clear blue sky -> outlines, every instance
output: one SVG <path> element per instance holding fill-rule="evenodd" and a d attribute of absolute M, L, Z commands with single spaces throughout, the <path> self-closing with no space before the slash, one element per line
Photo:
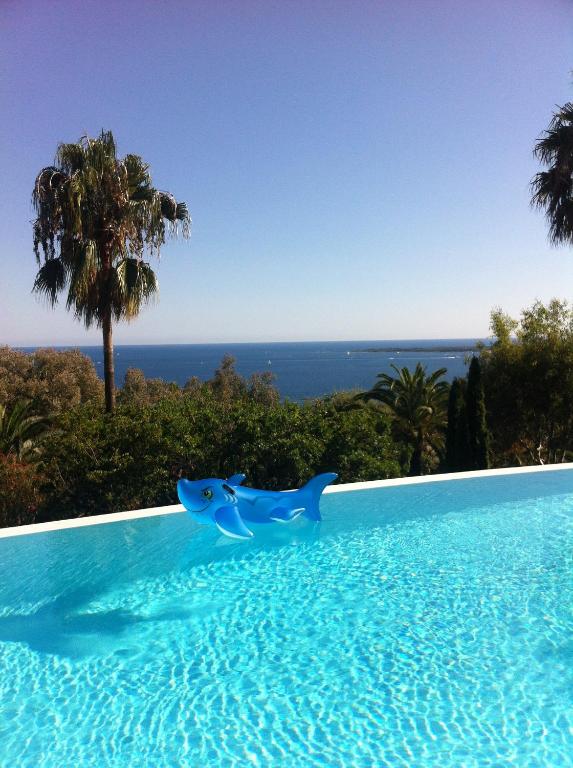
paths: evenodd
<path fill-rule="evenodd" d="M 37 171 L 52 162 L 57 144 L 111 127 L 122 153 L 140 153 L 151 166 L 155 183 L 187 201 L 194 220 L 191 241 L 167 244 L 157 268 L 161 289 L 159 302 L 147 308 L 136 322 L 116 328 L 115 343 L 463 337 L 487 335 L 489 310 L 498 304 L 514 314 L 537 298 L 573 297 L 573 250 L 549 248 L 543 217 L 529 208 L 528 182 L 537 168 L 531 153 L 534 140 L 546 126 L 555 104 L 573 99 L 573 4 L 567 0 L 297 0 L 115 1 L 1 0 L 0 9 L 1 124 L 0 344 L 98 343 L 98 331 L 87 332 L 62 309 L 53 312 L 30 294 L 36 268 L 32 250 L 30 194 Z"/>

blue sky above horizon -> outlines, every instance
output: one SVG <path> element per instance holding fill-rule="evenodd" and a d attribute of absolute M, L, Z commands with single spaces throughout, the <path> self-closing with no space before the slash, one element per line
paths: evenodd
<path fill-rule="evenodd" d="M 98 344 L 99 330 L 87 331 L 60 307 L 55 313 L 30 293 L 36 269 L 32 248 L 30 194 L 37 171 L 52 161 L 58 143 L 112 128 L 121 154 L 136 152 L 150 163 L 155 184 L 187 202 L 194 221 L 191 240 L 168 243 L 157 266 L 161 295 L 135 322 L 115 328 L 116 344 L 356 339 L 463 338 L 487 336 L 490 309 L 498 305 L 514 315 L 537 299 L 573 298 L 573 251 L 549 247 L 543 216 L 529 208 L 529 182 L 537 167 L 531 150 L 556 105 L 572 99 L 573 5 L 565 0 L 399 0 L 348 3 L 340 0 L 146 2 L 5 0 L 0 6 L 0 91 L 5 110 L 0 130 L 2 166 L 0 252 L 4 267 L 0 284 L 0 344 Z"/>

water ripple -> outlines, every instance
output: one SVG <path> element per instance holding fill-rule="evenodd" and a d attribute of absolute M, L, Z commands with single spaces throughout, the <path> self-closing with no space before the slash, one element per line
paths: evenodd
<path fill-rule="evenodd" d="M 97 766 L 295 766 L 477 768 L 573 766 L 573 480 L 567 491 L 498 502 L 486 495 L 450 490 L 446 498 L 435 488 L 404 494 L 380 492 L 333 495 L 324 499 L 322 528 L 300 523 L 289 534 L 268 532 L 254 545 L 216 548 L 216 533 L 197 529 L 183 516 L 150 524 L 148 520 L 11 540 L 3 546 L 4 579 L 0 594 L 0 765 L 40 768 Z"/>

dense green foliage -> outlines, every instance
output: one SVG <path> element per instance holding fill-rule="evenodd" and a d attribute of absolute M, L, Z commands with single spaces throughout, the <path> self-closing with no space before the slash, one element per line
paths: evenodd
<path fill-rule="evenodd" d="M 482 377 L 481 364 L 478 357 L 473 356 L 470 364 L 467 378 L 466 399 L 466 407 L 469 445 L 469 469 L 478 470 L 489 468 L 489 433 L 486 418 L 485 395 Z"/>
<path fill-rule="evenodd" d="M 37 215 L 34 225 L 34 248 L 39 267 L 33 289 L 55 304 L 60 293 L 66 292 L 66 306 L 88 327 L 94 324 L 102 328 L 104 345 L 104 369 L 106 409 L 112 411 L 115 401 L 112 334 L 112 323 L 137 316 L 142 305 L 158 292 L 158 284 L 154 271 L 144 258 L 147 254 L 158 256 L 167 234 L 176 235 L 180 223 L 184 235 L 188 235 L 190 218 L 185 202 L 177 202 L 172 195 L 154 189 L 148 166 L 139 156 L 130 154 L 119 160 L 112 132 L 103 131 L 97 139 L 83 137 L 79 142 L 59 144 L 54 166 L 43 168 L 36 178 L 32 199 Z"/>
<path fill-rule="evenodd" d="M 410 458 L 409 475 L 425 474 L 439 463 L 439 453 L 442 447 L 444 431 L 446 424 L 446 408 L 449 386 L 446 382 L 439 380 L 446 374 L 446 369 L 442 368 L 429 375 L 419 362 L 412 373 L 406 366 L 400 369 L 393 365 L 396 377 L 383 373 L 378 375 L 378 381 L 371 390 L 358 395 L 356 399 L 367 402 L 373 400 L 383 404 L 392 417 L 393 428 L 398 440 L 404 441 L 411 451 Z"/>
<path fill-rule="evenodd" d="M 450 388 L 448 407 L 448 420 L 446 433 L 445 470 L 451 472 L 485 469 L 489 468 L 489 433 L 486 418 L 485 395 L 482 378 L 481 365 L 479 358 L 473 355 L 466 379 L 456 378 Z"/>
<path fill-rule="evenodd" d="M 399 450 L 392 439 L 390 418 L 376 408 L 344 409 L 336 397 L 303 405 L 280 401 L 269 374 L 255 374 L 246 380 L 235 372 L 232 358 L 226 357 L 210 381 L 202 383 L 193 378 L 183 387 L 144 377 L 141 371 L 129 370 L 114 413 L 102 413 L 98 397 L 62 411 L 55 418 L 55 428 L 30 476 L 35 478 L 32 498 L 20 466 L 12 463 L 6 468 L 5 489 L 0 486 L 0 496 L 9 496 L 11 505 L 15 503 L 13 489 L 20 486 L 22 504 L 16 505 L 14 522 L 29 520 L 32 513 L 37 520 L 110 512 L 176 502 L 176 480 L 181 476 L 226 476 L 244 470 L 249 482 L 262 488 L 296 488 L 317 472 L 335 470 L 343 482 L 400 475 Z"/>
<path fill-rule="evenodd" d="M 151 405 L 118 405 L 112 417 L 93 406 L 81 407 L 61 417 L 59 434 L 52 441 L 45 458 L 46 479 L 44 491 L 48 498 L 43 513 L 46 517 L 116 511 L 177 502 L 175 482 L 181 476 L 199 477 L 212 476 L 225 477 L 244 470 L 250 483 L 263 488 L 295 488 L 317 472 L 336 470 L 342 481 L 371 479 L 398 475 L 400 470 L 386 417 L 368 410 L 341 412 L 323 401 L 306 406 L 287 403 L 268 406 L 249 398 L 235 400 L 225 407 L 215 394 L 205 389 L 198 394 L 161 399 Z"/>
<path fill-rule="evenodd" d="M 562 462 L 573 456 L 573 313 L 565 302 L 554 300 L 547 305 L 537 302 L 516 320 L 497 310 L 492 313 L 491 326 L 495 340 L 492 346 L 482 350 L 480 357 L 493 456 L 496 466 Z"/>
<path fill-rule="evenodd" d="M 447 420 L 445 455 L 445 470 L 449 472 L 464 471 L 470 469 L 470 454 L 469 435 L 466 402 L 466 380 L 461 378 L 455 378 L 451 385 L 449 394 Z"/>
<path fill-rule="evenodd" d="M 42 478 L 34 465 L 19 460 L 12 454 L 7 455 L 0 452 L 0 527 L 17 526 L 36 522 L 38 510 L 41 500 L 40 486 Z"/>
<path fill-rule="evenodd" d="M 77 350 L 58 351 L 51 349 L 41 349 L 31 353 L 25 353 L 5 346 L 0 348 L 0 403 L 10 409 L 19 401 L 23 400 L 32 402 L 34 412 L 43 415 L 54 415 L 85 402 L 103 402 L 103 383 L 98 377 L 92 360 Z"/>

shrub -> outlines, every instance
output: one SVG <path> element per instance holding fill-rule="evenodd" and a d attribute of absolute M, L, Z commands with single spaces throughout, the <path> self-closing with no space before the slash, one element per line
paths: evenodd
<path fill-rule="evenodd" d="M 14 526 L 32 523 L 36 521 L 36 516 L 41 497 L 39 489 L 40 479 L 34 467 L 18 460 L 15 456 L 0 454 L 0 527 Z"/>
<path fill-rule="evenodd" d="M 498 466 L 521 464 L 552 463 L 568 460 L 573 451 L 573 312 L 566 303 L 554 299 L 547 306 L 537 302 L 530 308 L 523 311 L 520 320 L 514 320 L 496 309 L 491 316 L 491 326 L 494 336 L 492 347 L 482 349 L 480 357 L 494 463 Z"/>
<path fill-rule="evenodd" d="M 342 482 L 397 476 L 399 472 L 396 447 L 392 441 L 388 417 L 368 409 L 344 412 L 320 400 L 303 406 L 287 402 L 269 405 L 249 399 L 225 400 L 225 407 L 211 389 L 202 387 L 196 394 L 185 393 L 176 399 L 164 398 L 149 406 L 119 405 L 113 414 L 104 414 L 94 405 L 81 406 L 61 416 L 58 431 L 50 441 L 44 457 L 48 498 L 42 510 L 42 518 L 96 514 L 177 502 L 176 481 L 181 475 L 194 478 L 211 476 L 226 477 L 240 470 L 247 474 L 249 484 L 265 488 L 295 488 L 307 481 L 315 472 L 338 471 Z"/>
<path fill-rule="evenodd" d="M 86 402 L 102 402 L 103 394 L 103 385 L 97 374 L 92 360 L 78 350 L 57 351 L 52 349 L 41 349 L 31 353 L 27 353 L 7 347 L 0 347 L 0 403 L 10 408 L 19 400 L 30 401 L 35 411 L 44 414 L 57 414 Z"/>

